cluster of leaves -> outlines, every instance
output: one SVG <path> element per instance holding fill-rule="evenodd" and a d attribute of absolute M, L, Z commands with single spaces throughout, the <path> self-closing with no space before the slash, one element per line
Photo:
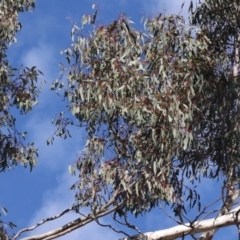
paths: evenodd
<path fill-rule="evenodd" d="M 19 69 L 12 68 L 7 58 L 7 49 L 9 44 L 16 41 L 15 34 L 21 29 L 21 25 L 18 21 L 18 16 L 19 12 L 28 11 L 32 10 L 35 6 L 34 0 L 27 0 L 21 1 L 17 0 L 4 0 L 0 2 L 0 80 L 0 171 L 3 171 L 13 165 L 20 163 L 26 166 L 28 165 L 32 168 L 36 163 L 37 150 L 34 146 L 33 143 L 27 146 L 22 143 L 26 132 L 22 133 L 18 132 L 15 126 L 16 118 L 12 115 L 11 110 L 14 106 L 20 109 L 21 114 L 28 113 L 37 102 L 37 98 L 40 90 L 37 84 L 38 76 L 42 74 L 36 67 Z"/>
<path fill-rule="evenodd" d="M 9 239 L 8 232 L 6 230 L 8 226 L 12 229 L 13 228 L 17 226 L 14 223 L 10 222 L 4 222 L 1 218 L 0 220 L 0 239 L 7 240 Z M 2 207 L 1 208 L 0 216 L 2 217 L 3 215 L 7 215 L 7 211 L 8 212 L 6 208 Z"/>
<path fill-rule="evenodd" d="M 186 28 L 184 17 L 174 15 L 164 16 L 160 15 L 151 19 L 147 17 L 144 22 L 144 31 L 139 31 L 133 28 L 131 20 L 122 15 L 108 26 L 100 25 L 93 29 L 89 35 L 84 36 L 81 28 L 75 25 L 72 31 L 72 39 L 76 38 L 75 42 L 65 52 L 68 60 L 74 59 L 67 77 L 67 86 L 64 90 L 64 97 L 68 102 L 68 108 L 79 121 L 84 124 L 89 135 L 89 139 L 77 162 L 70 167 L 70 172 L 75 173 L 75 169 L 79 170 L 79 181 L 72 188 L 78 188 L 79 192 L 76 196 L 78 206 L 88 206 L 96 213 L 105 203 L 114 198 L 114 204 L 119 206 L 117 213 L 122 215 L 130 211 L 136 215 L 150 210 L 162 201 L 173 202 L 177 205 L 182 204 L 182 196 L 187 188 L 191 208 L 199 199 L 198 194 L 185 186 L 183 180 L 185 176 L 193 180 L 199 177 L 201 172 L 210 166 L 218 160 L 209 158 L 213 149 L 207 150 L 207 144 L 216 143 L 215 133 L 212 133 L 212 140 L 202 133 L 206 127 L 206 117 L 210 109 L 219 103 L 212 102 L 216 97 L 216 92 L 212 93 L 212 89 L 218 86 L 218 91 L 225 91 L 223 87 L 215 77 L 220 75 L 217 67 L 219 62 L 215 57 L 214 51 L 209 48 L 211 42 L 204 32 L 191 27 Z M 83 16 L 82 25 L 94 23 L 92 16 Z M 52 90 L 62 89 L 64 84 L 58 81 L 53 83 Z M 226 161 L 222 160 L 220 169 L 223 173 Z M 227 110 L 233 110 L 232 104 Z M 210 173 L 213 177 L 219 174 Z M 64 131 L 68 124 L 64 124 Z M 65 123 L 72 122 L 66 119 Z"/>
<path fill-rule="evenodd" d="M 240 14 L 239 1 L 233 0 L 220 1 L 206 0 L 194 10 L 191 2 L 190 9 L 192 14 L 191 19 L 191 24 L 199 28 L 209 40 L 209 50 L 212 52 L 211 57 L 217 60 L 211 71 L 206 75 L 205 88 L 203 94 L 199 95 L 199 101 L 197 107 L 201 110 L 196 113 L 197 122 L 193 125 L 197 126 L 196 132 L 197 136 L 201 139 L 197 155 L 193 153 L 192 158 L 198 160 L 205 159 L 204 168 L 210 171 L 210 177 L 217 177 L 221 171 L 231 177 L 235 182 L 239 177 L 239 163 L 240 157 L 239 152 L 240 148 L 239 133 L 239 123 L 240 119 L 239 110 L 239 50 L 240 43 L 239 38 Z M 215 164 L 213 169 L 210 163 Z"/>

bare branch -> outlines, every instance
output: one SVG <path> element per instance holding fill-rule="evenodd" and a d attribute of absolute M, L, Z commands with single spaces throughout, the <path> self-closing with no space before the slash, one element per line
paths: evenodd
<path fill-rule="evenodd" d="M 117 191 L 114 195 L 109 201 L 109 202 L 102 206 L 98 213 L 96 215 L 92 214 L 90 214 L 84 217 L 75 219 L 75 220 L 64 225 L 60 227 L 45 233 L 37 235 L 24 238 L 21 240 L 29 240 L 46 239 L 44 240 L 53 239 L 62 236 L 70 232 L 87 224 L 97 219 L 109 214 L 114 211 L 118 208 L 123 205 L 124 202 L 120 202 L 119 204 L 112 207 L 111 209 L 107 210 L 109 206 L 110 206 L 115 202 L 115 198 L 116 198 L 119 192 Z M 46 219 L 43 223 L 43 221 L 37 224 L 28 230 L 25 229 L 25 231 L 28 231 L 33 229 L 41 225 L 42 224 L 47 222 Z M 16 235 L 15 235 L 14 239 L 15 239 L 23 232 L 22 230 Z M 57 217 L 49 218 L 52 220 L 63 215 L 59 214 Z M 63 213 L 65 214 L 67 210 L 66 209 Z"/>
<path fill-rule="evenodd" d="M 153 232 L 149 232 L 144 234 L 140 234 L 120 239 L 118 240 L 164 240 L 170 240 L 178 238 L 186 235 L 195 234 L 225 227 L 239 223 L 240 223 L 239 213 L 240 211 L 240 207 L 238 207 L 233 210 L 225 215 L 219 217 L 201 221 L 198 221 L 191 224 L 187 223 L 183 225 L 176 226 L 171 228 L 157 231 Z"/>
<path fill-rule="evenodd" d="M 228 192 L 228 196 L 227 196 L 223 206 L 222 207 L 218 215 L 218 217 L 222 216 L 228 213 L 229 212 L 236 201 L 240 194 L 240 190 L 238 189 L 236 190 L 235 191 L 233 186 L 231 186 Z M 212 230 L 204 233 L 202 235 L 199 239 L 200 240 L 211 240 L 213 236 L 218 229 L 219 228 L 216 228 Z"/>
<path fill-rule="evenodd" d="M 118 208 L 118 206 L 116 206 L 111 209 L 112 210 L 102 210 L 103 212 L 100 211 L 96 216 L 89 214 L 87 217 L 83 218 L 79 218 L 62 226 L 62 227 L 54 229 L 54 230 L 47 232 L 43 234 L 33 236 L 21 239 L 24 240 L 32 240 L 43 239 L 47 240 L 54 239 L 58 237 L 62 236 L 71 232 L 76 229 L 81 227 L 93 221 L 97 218 L 103 217 L 103 216 L 107 215 L 112 212 Z"/>
<path fill-rule="evenodd" d="M 121 233 L 127 236 L 130 236 L 128 234 L 121 230 L 119 230 L 115 229 L 112 225 L 111 227 L 111 224 L 104 224 L 100 223 L 98 219 L 94 220 L 98 223 L 97 224 L 103 227 L 107 227 L 111 229 L 115 232 L 117 233 Z"/>
<path fill-rule="evenodd" d="M 29 228 L 25 228 L 19 231 L 13 238 L 13 240 L 15 240 L 24 232 L 33 230 L 43 224 L 49 221 L 55 220 L 56 219 L 73 210 L 74 210 L 74 206 L 65 210 L 59 214 L 53 217 L 51 217 L 44 219 L 35 225 Z"/>

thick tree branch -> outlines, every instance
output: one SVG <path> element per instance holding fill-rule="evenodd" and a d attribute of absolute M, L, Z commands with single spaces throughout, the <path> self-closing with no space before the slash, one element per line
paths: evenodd
<path fill-rule="evenodd" d="M 235 209 L 223 216 L 206 220 L 198 221 L 195 222 L 191 224 L 189 223 L 182 225 L 181 225 L 166 229 L 153 232 L 149 232 L 144 234 L 140 234 L 129 237 L 126 237 L 118 240 L 172 240 L 187 235 L 200 233 L 203 232 L 210 231 L 216 229 L 225 227 L 239 223 L 240 223 L 240 207 L 235 208 Z"/>
<path fill-rule="evenodd" d="M 238 188 L 236 191 L 232 185 L 228 192 L 228 196 L 227 196 L 223 206 L 222 207 L 218 215 L 218 217 L 222 216 L 226 214 L 230 211 L 232 207 L 235 203 L 240 194 L 240 190 Z M 199 239 L 200 240 L 210 240 L 214 237 L 213 236 L 218 229 L 219 228 L 216 228 L 212 230 L 204 233 L 202 235 Z"/>
<path fill-rule="evenodd" d="M 45 223 L 56 219 L 73 210 L 74 210 L 74 207 L 70 207 L 72 208 L 69 208 L 65 210 L 59 214 L 53 217 L 51 217 L 44 219 L 35 225 L 29 228 L 25 228 L 19 231 L 13 238 L 13 240 L 16 240 L 22 233 L 27 231 L 31 231 L 43 224 Z"/>
<path fill-rule="evenodd" d="M 78 218 L 60 227 L 45 233 L 37 235 L 24 238 L 21 239 L 24 240 L 36 240 L 43 239 L 47 240 L 54 239 L 58 237 L 62 236 L 70 232 L 87 224 L 97 219 L 109 214 L 114 211 L 118 208 L 123 205 L 123 202 L 122 202 L 108 210 L 109 205 L 110 206 L 114 203 L 119 192 L 117 191 L 114 195 L 109 201 L 109 202 L 102 206 L 98 213 L 96 215 L 90 214 L 84 217 Z M 57 218 L 63 215 L 64 214 L 60 214 L 54 217 L 50 218 L 49 218 L 40 222 L 34 226 L 33 227 L 24 229 L 17 233 L 14 238 L 15 240 L 23 232 L 25 231 L 29 231 L 47 222 Z M 68 210 L 68 209 L 61 213 L 67 212 L 64 212 Z"/>

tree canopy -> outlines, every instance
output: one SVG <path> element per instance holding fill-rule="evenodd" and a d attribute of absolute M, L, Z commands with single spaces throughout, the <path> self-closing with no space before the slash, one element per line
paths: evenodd
<path fill-rule="evenodd" d="M 77 206 L 90 206 L 93 212 L 98 212 L 107 200 L 113 199 L 113 204 L 118 206 L 114 213 L 124 217 L 129 211 L 136 215 L 150 210 L 162 202 L 173 203 L 175 214 L 180 214 L 179 209 L 188 203 L 191 209 L 197 202 L 200 210 L 200 196 L 196 190 L 183 179 L 189 179 L 192 184 L 203 177 L 216 178 L 222 175 L 231 182 L 238 179 L 239 143 L 238 138 L 238 75 L 233 75 L 233 68 L 236 63 L 235 52 L 238 36 L 233 25 L 234 19 L 227 20 L 238 7 L 234 1 L 218 1 L 217 5 L 207 1 L 194 10 L 190 5 L 192 13 L 190 27 L 181 16 L 160 14 L 156 17 L 143 19 L 144 30 L 140 31 L 133 28 L 132 21 L 123 15 L 107 26 L 96 23 L 94 16 L 84 16 L 82 20 L 83 27 L 74 27 L 72 31 L 73 45 L 65 51 L 68 60 L 73 62 L 67 78 L 67 86 L 64 90 L 64 97 L 68 102 L 68 108 L 84 127 L 90 136 L 79 159 L 69 170 L 73 173 L 79 170 L 79 182 L 72 188 L 78 188 L 80 193 L 76 195 Z M 73 122 L 60 116 L 56 121 L 62 134 L 66 131 L 66 125 Z M 84 35 L 82 29 L 85 24 L 96 24 L 90 34 Z M 57 90 L 61 81 L 51 87 Z M 214 14 L 215 10 L 220 15 Z"/>

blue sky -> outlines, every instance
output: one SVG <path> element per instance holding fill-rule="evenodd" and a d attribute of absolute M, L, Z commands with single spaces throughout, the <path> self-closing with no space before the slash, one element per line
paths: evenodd
<path fill-rule="evenodd" d="M 83 132 L 79 128 L 71 132 L 73 137 L 67 140 L 55 139 L 53 146 L 47 146 L 46 141 L 53 133 L 55 129 L 51 122 L 52 118 L 64 108 L 65 104 L 56 93 L 49 91 L 49 87 L 54 79 L 58 78 L 59 68 L 59 62 L 66 63 L 64 55 L 60 55 L 60 51 L 70 46 L 71 42 L 70 34 L 72 25 L 75 21 L 79 23 L 83 14 L 93 13 L 91 7 L 93 3 L 98 4 L 99 12 L 98 20 L 106 24 L 118 17 L 120 13 L 126 13 L 136 23 L 136 27 L 140 26 L 140 20 L 143 15 L 151 16 L 165 10 L 169 13 L 179 13 L 182 0 L 120 0 L 116 1 L 110 0 L 93 1 L 83 0 L 37 0 L 35 12 L 21 14 L 20 18 L 23 28 L 17 36 L 18 41 L 9 48 L 8 55 L 12 66 L 37 66 L 44 74 L 41 80 L 47 80 L 39 99 L 39 103 L 29 115 L 19 117 L 18 128 L 29 132 L 27 141 L 34 142 L 39 149 L 40 155 L 38 165 L 31 171 L 20 166 L 0 174 L 0 186 L 1 192 L 0 205 L 7 208 L 9 212 L 6 218 L 16 223 L 19 229 L 33 225 L 44 218 L 57 214 L 74 203 L 74 193 L 68 188 L 77 180 L 68 173 L 68 166 L 76 160 L 79 151 L 83 148 L 85 141 L 82 136 Z M 107 228 L 100 227 L 93 223 L 59 239 L 86 239 L 90 240 L 101 239 L 107 240 L 120 239 L 120 235 Z M 137 220 L 133 219 L 141 231 L 152 231 L 167 228 L 176 224 L 157 210 Z M 221 196 L 221 189 L 218 183 L 205 180 L 199 187 L 204 192 L 203 201 L 207 203 Z M 67 215 L 61 219 L 29 233 L 34 234 L 46 231 L 63 224 L 70 220 L 79 217 L 76 215 Z M 236 238 L 237 230 L 233 227 L 226 230 L 221 230 L 216 236 L 217 240 L 219 236 L 224 239 Z M 111 217 L 102 220 L 103 223 L 112 223 L 114 227 L 118 228 L 122 227 L 111 221 Z M 188 1 L 186 1 L 186 8 L 182 13 L 187 14 Z"/>

